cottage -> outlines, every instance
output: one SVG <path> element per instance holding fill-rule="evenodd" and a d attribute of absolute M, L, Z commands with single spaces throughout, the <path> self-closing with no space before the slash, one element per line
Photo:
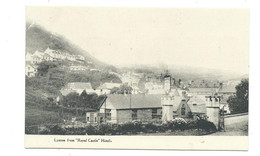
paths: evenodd
<path fill-rule="evenodd" d="M 229 114 L 231 113 L 227 101 L 230 95 L 231 96 L 236 94 L 236 84 L 223 84 L 220 88 L 218 92 L 218 94 L 221 98 L 220 103 L 220 107 L 224 112 L 225 114 Z"/>
<path fill-rule="evenodd" d="M 206 104 L 205 100 L 200 98 L 196 96 L 191 97 L 188 101 L 187 104 L 190 110 L 190 114 L 191 112 L 193 116 L 196 115 L 206 114 Z"/>
<path fill-rule="evenodd" d="M 169 121 L 177 117 L 187 118 L 191 118 L 195 115 L 206 114 L 206 102 L 198 97 L 184 98 L 180 96 L 175 96 L 177 97 L 172 96 L 160 95 L 142 95 L 138 94 L 134 95 L 129 95 L 112 94 L 108 95 L 100 105 L 99 109 L 96 111 L 88 111 L 86 114 L 86 119 L 87 123 L 100 123 L 104 122 L 117 123 L 122 123 L 129 122 L 135 120 L 146 122 L 157 121 Z"/>
<path fill-rule="evenodd" d="M 43 58 L 45 61 L 53 61 L 54 60 L 53 57 L 52 57 L 48 54 L 44 53 Z"/>
<path fill-rule="evenodd" d="M 37 66 L 28 62 L 26 64 L 25 73 L 26 71 L 25 75 L 29 77 L 34 77 L 36 75 L 37 71 Z"/>
<path fill-rule="evenodd" d="M 123 74 L 121 75 L 123 76 L 119 76 L 122 81 L 122 83 L 126 84 L 131 87 L 136 86 L 137 86 L 139 82 L 141 77 L 142 77 L 142 74 L 136 73 L 128 72 Z"/>
<path fill-rule="evenodd" d="M 44 53 L 37 50 L 36 50 L 33 55 L 36 56 L 40 57 L 42 60 L 43 58 Z"/>
<path fill-rule="evenodd" d="M 119 88 L 122 84 L 120 83 L 105 83 L 103 84 L 96 89 L 96 92 L 98 95 L 103 94 L 110 94 L 111 90 L 115 87 Z"/>
<path fill-rule="evenodd" d="M 78 82 L 72 82 L 74 83 L 69 83 L 59 91 L 61 92 L 63 96 L 65 96 L 72 92 L 76 92 L 80 94 L 85 90 L 88 94 L 92 93 L 96 93 L 95 92 L 92 88 L 91 84 L 90 83 Z"/>
<path fill-rule="evenodd" d="M 175 96 L 167 94 L 163 95 L 161 99 L 162 109 L 162 122 L 165 123 L 177 117 L 186 118 L 191 118 L 195 116 L 196 115 L 206 114 L 206 104 L 205 100 L 203 100 L 195 96 L 194 97 L 176 96 Z"/>
<path fill-rule="evenodd" d="M 133 95 L 127 95 L 113 94 L 109 94 L 111 95 L 107 95 L 107 97 L 101 104 L 99 109 L 95 112 L 91 111 L 86 113 L 86 119 L 89 124 L 92 121 L 88 120 L 88 117 L 92 116 L 96 116 L 99 118 L 95 121 L 98 122 L 123 123 L 132 121 L 134 120 L 145 121 L 160 120 L 162 111 L 161 104 L 161 96 L 159 95 L 139 95 L 141 94 Z"/>

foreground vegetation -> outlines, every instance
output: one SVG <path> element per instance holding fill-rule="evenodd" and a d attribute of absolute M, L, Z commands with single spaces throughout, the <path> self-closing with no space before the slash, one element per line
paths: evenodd
<path fill-rule="evenodd" d="M 232 114 L 239 113 L 243 113 L 248 112 L 248 106 L 249 102 L 248 104 L 249 90 L 249 80 L 247 79 L 243 79 L 236 87 L 236 94 L 232 96 L 229 97 L 227 101 Z"/>
<path fill-rule="evenodd" d="M 168 133 L 178 135 L 182 134 L 183 135 L 202 135 L 210 133 L 216 132 L 216 128 L 213 123 L 203 119 L 193 120 L 187 122 L 181 118 L 177 118 L 172 121 L 165 124 L 144 123 L 137 121 L 130 122 L 123 124 L 109 124 L 109 123 L 90 125 L 90 124 L 83 127 L 67 127 L 60 125 L 48 125 L 43 128 L 39 129 L 39 127 L 31 128 L 26 128 L 26 134 L 30 134 L 53 135 L 138 135 L 155 134 L 164 134 Z"/>

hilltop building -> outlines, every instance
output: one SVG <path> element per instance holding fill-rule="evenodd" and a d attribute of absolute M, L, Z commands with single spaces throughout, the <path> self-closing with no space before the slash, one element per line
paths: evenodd
<path fill-rule="evenodd" d="M 86 66 L 78 65 L 77 66 L 75 65 L 73 66 L 71 66 L 69 67 L 71 71 L 84 71 L 89 70 Z"/>
<path fill-rule="evenodd" d="M 38 66 L 29 62 L 26 62 L 25 73 L 26 76 L 31 77 L 35 77 L 37 72 L 37 68 Z"/>
<path fill-rule="evenodd" d="M 121 76 L 119 76 L 123 84 L 125 84 L 131 87 L 138 86 L 138 84 L 140 80 L 140 78 L 144 75 L 140 74 L 131 72 L 128 72 L 126 73 Z"/>

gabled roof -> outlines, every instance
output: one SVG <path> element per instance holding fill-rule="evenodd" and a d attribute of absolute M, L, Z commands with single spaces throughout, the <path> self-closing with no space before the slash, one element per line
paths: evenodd
<path fill-rule="evenodd" d="M 38 66 L 34 64 L 30 63 L 32 62 L 26 61 L 26 66 L 30 66 L 36 69 L 38 68 Z"/>
<path fill-rule="evenodd" d="M 102 84 L 102 85 L 97 88 L 99 89 L 111 89 L 115 87 L 120 87 L 121 85 L 121 83 L 106 83 Z"/>
<path fill-rule="evenodd" d="M 74 83 L 69 83 L 62 89 L 84 89 L 82 90 L 88 89 L 92 89 L 91 83 L 77 82 L 72 82 Z"/>
<path fill-rule="evenodd" d="M 50 54 L 44 53 L 44 55 L 42 56 L 53 57 L 49 55 Z"/>
<path fill-rule="evenodd" d="M 67 90 L 61 89 L 60 91 L 63 96 L 67 96 L 69 94 L 76 91 L 72 90 Z"/>
<path fill-rule="evenodd" d="M 125 95 L 119 94 L 111 94 L 107 95 L 107 102 L 110 102 L 116 110 L 117 109 L 133 109 L 150 108 L 155 108 L 162 107 L 161 104 L 161 95 L 145 95 L 135 94 L 131 95 L 129 94 Z"/>
<path fill-rule="evenodd" d="M 37 55 L 34 55 L 31 57 L 40 59 L 42 58 Z"/>
<path fill-rule="evenodd" d="M 206 102 L 200 98 L 196 96 L 192 97 L 191 97 L 187 103 L 190 108 L 191 112 L 194 113 L 206 113 Z"/>
<path fill-rule="evenodd" d="M 174 96 L 173 105 L 173 111 L 177 111 L 178 108 L 180 104 L 183 99 L 181 96 L 176 96 L 175 98 Z"/>
<path fill-rule="evenodd" d="M 236 93 L 236 87 L 235 89 L 236 85 L 226 85 L 224 84 L 220 89 L 218 92 L 221 93 Z"/>
<path fill-rule="evenodd" d="M 195 91 L 195 93 L 198 92 L 203 93 L 207 93 L 212 92 L 212 93 L 216 92 L 217 88 L 189 88 L 189 91 L 194 93 Z"/>

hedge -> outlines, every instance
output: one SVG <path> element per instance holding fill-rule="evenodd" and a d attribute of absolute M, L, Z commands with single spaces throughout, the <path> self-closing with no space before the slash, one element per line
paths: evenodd
<path fill-rule="evenodd" d="M 26 133 L 32 134 L 33 133 L 47 134 L 54 135 L 129 135 L 141 133 L 156 133 L 160 132 L 162 133 L 168 131 L 174 131 L 178 130 L 182 131 L 186 130 L 193 129 L 201 130 L 207 132 L 215 132 L 216 128 L 214 124 L 213 123 L 203 119 L 188 121 L 187 123 L 184 119 L 180 118 L 178 118 L 165 124 L 156 125 L 152 123 L 144 123 L 136 121 L 123 124 L 113 124 L 105 123 L 97 125 L 88 125 L 84 127 L 80 127 L 78 128 L 74 127 L 70 128 L 61 128 L 63 127 L 57 125 L 51 126 L 47 126 L 44 130 L 38 131 L 34 129 L 33 130 L 29 129 L 26 129 Z"/>

